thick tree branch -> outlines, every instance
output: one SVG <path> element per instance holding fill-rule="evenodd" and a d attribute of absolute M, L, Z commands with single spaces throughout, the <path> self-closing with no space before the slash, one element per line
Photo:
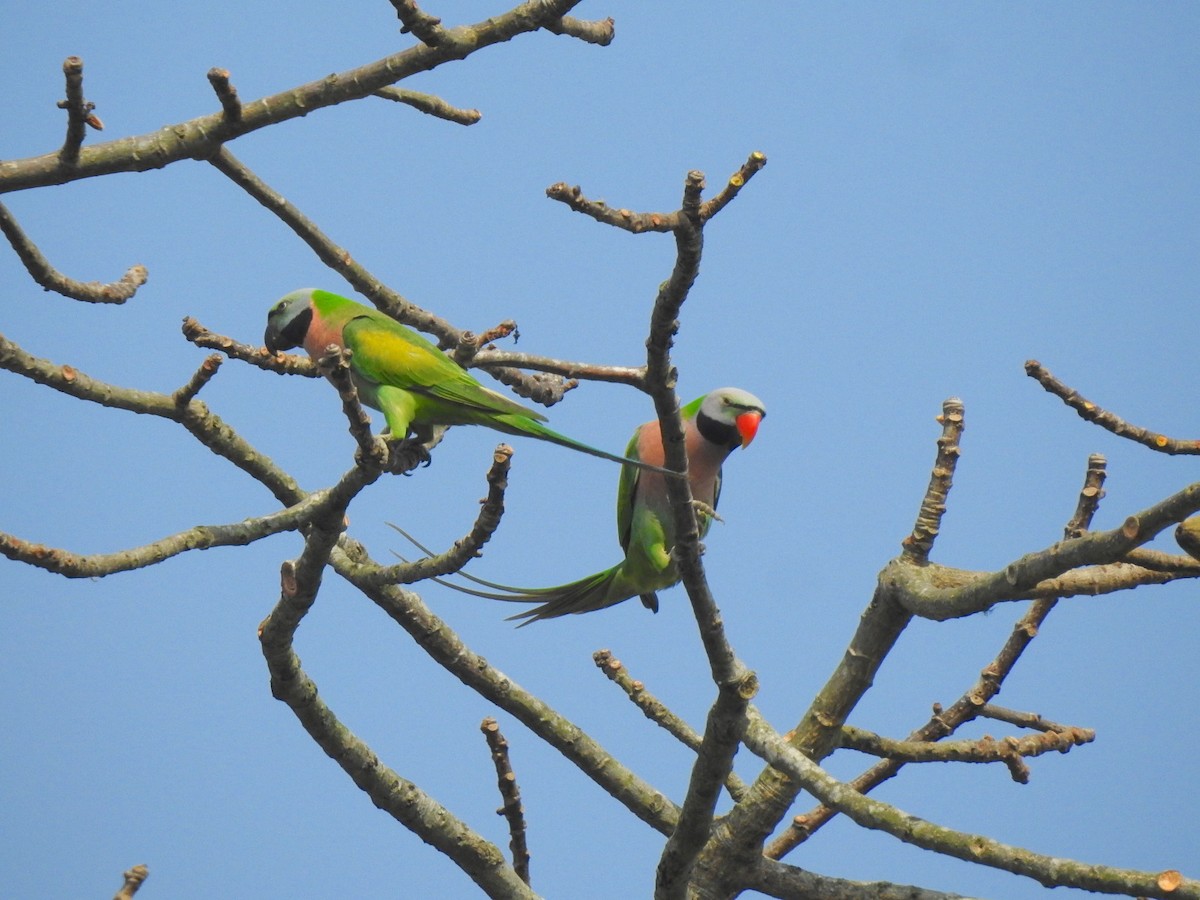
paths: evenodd
<path fill-rule="evenodd" d="M 226 459 L 266 486 L 283 505 L 290 506 L 306 496 L 291 477 L 248 443 L 216 415 L 211 413 L 202 401 L 195 399 L 181 405 L 170 395 L 120 387 L 93 379 L 69 365 L 59 365 L 33 356 L 0 334 L 0 369 L 6 369 L 71 396 L 108 407 L 161 417 L 179 423 L 212 452 Z"/>
<path fill-rule="evenodd" d="M 962 725 L 975 719 L 991 698 L 995 696 L 1057 602 L 1057 597 L 1035 601 L 1024 616 L 1017 622 L 992 662 L 985 666 L 975 684 L 948 708 L 935 704 L 932 718 L 909 735 L 909 741 L 935 741 L 952 734 Z M 1102 455 L 1093 454 L 1089 459 L 1075 511 L 1064 530 L 1064 537 L 1078 536 L 1088 529 L 1102 497 L 1107 463 Z M 823 805 L 794 818 L 789 828 L 766 848 L 765 856 L 775 859 L 780 858 L 808 838 L 838 813 L 835 809 Z M 864 794 L 896 775 L 905 763 L 890 758 L 877 764 L 848 783 L 852 788 Z"/>
<path fill-rule="evenodd" d="M 604 747 L 555 710 L 476 654 L 413 593 L 397 586 L 373 584 L 374 573 L 379 568 L 359 545 L 345 539 L 331 557 L 335 570 L 374 602 L 402 627 L 431 658 L 470 688 L 514 717 L 565 757 L 637 817 L 665 835 L 672 832 L 680 812 L 670 800 L 615 759 Z"/>
<path fill-rule="evenodd" d="M 324 568 L 339 542 L 345 514 L 345 503 L 334 507 L 312 523 L 300 559 L 282 566 L 280 599 L 258 632 L 268 666 L 273 696 L 286 703 L 315 742 L 350 776 L 354 783 L 370 797 L 373 803 L 446 855 L 490 895 L 532 899 L 533 895 L 504 859 L 503 854 L 417 786 L 383 764 L 376 754 L 341 722 L 318 694 L 317 686 L 304 671 L 293 647 L 295 632 L 317 596 Z"/>
<path fill-rule="evenodd" d="M 761 859 L 752 867 L 745 889 L 759 892 L 768 896 L 791 900 L 798 898 L 805 900 L 978 900 L 970 897 L 920 887 L 889 882 L 860 882 L 820 875 L 767 859 Z"/>
<path fill-rule="evenodd" d="M 147 269 L 139 264 L 133 266 L 117 281 L 104 284 L 97 282 L 83 282 L 68 278 L 53 267 L 24 232 L 6 207 L 0 203 L 0 228 L 34 281 L 43 288 L 83 302 L 120 304 L 132 297 L 148 277 Z"/>
<path fill-rule="evenodd" d="M 934 824 L 861 794 L 830 776 L 814 762 L 786 742 L 760 719 L 752 718 L 746 732 L 746 746 L 770 763 L 772 767 L 786 771 L 793 780 L 826 804 L 835 807 L 861 826 L 885 832 L 903 841 L 930 851 L 1032 878 L 1047 886 L 1073 887 L 1104 893 L 1161 898 L 1172 900 L 1200 900 L 1200 881 L 1181 878 L 1176 890 L 1165 890 L 1158 884 L 1158 875 L 1047 856 L 977 835 L 957 831 Z"/>
<path fill-rule="evenodd" d="M 1160 502 L 1130 517 L 1118 528 L 1107 531 L 1095 531 L 1062 541 L 1043 550 L 1024 555 L 999 571 L 972 575 L 963 583 L 947 583 L 958 578 L 950 570 L 935 566 L 915 566 L 894 559 L 881 574 L 881 583 L 886 584 L 903 606 L 916 615 L 937 620 L 961 617 L 988 609 L 1001 601 L 1031 597 L 1043 584 L 1081 567 L 1119 564 L 1129 552 L 1147 542 L 1171 525 L 1200 510 L 1200 483 L 1195 483 Z M 1138 583 L 1152 583 L 1173 580 L 1170 574 L 1148 572 L 1138 576 Z M 1061 594 L 1063 583 L 1056 583 L 1046 590 Z M 1075 575 L 1076 579 L 1093 577 L 1084 573 Z"/>
<path fill-rule="evenodd" d="M 94 578 L 142 568 L 162 562 L 187 551 L 226 546 L 244 546 L 271 535 L 305 528 L 310 520 L 332 504 L 333 491 L 327 490 L 310 494 L 294 506 L 263 516 L 221 525 L 198 525 L 148 544 L 116 552 L 86 555 L 33 543 L 0 531 L 0 555 L 70 578 Z"/>
<path fill-rule="evenodd" d="M 345 102 L 360 99 L 408 77 L 466 57 L 482 48 L 502 43 L 562 19 L 580 0 L 527 0 L 511 10 L 476 24 L 441 30 L 444 37 L 436 46 L 418 45 L 366 65 L 251 102 L 243 102 L 241 119 L 232 122 L 223 111 L 165 127 L 152 133 L 81 148 L 75 158 L 65 158 L 60 152 L 19 160 L 0 161 L 0 193 L 63 183 L 107 174 L 157 169 L 181 160 L 209 158 L 226 142 L 257 130 Z"/>

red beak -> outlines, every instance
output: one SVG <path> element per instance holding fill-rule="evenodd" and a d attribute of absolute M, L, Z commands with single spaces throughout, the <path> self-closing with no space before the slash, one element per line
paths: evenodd
<path fill-rule="evenodd" d="M 742 439 L 742 447 L 745 448 L 752 442 L 755 437 L 762 418 L 762 414 L 756 411 L 750 411 L 740 414 L 736 419 L 736 427 L 738 432 Z"/>

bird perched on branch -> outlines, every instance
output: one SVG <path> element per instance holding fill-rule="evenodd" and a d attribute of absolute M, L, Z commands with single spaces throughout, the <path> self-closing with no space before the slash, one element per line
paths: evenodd
<path fill-rule="evenodd" d="M 627 463 L 625 458 L 600 450 L 549 429 L 544 415 L 485 387 L 428 340 L 382 312 L 333 293 L 317 289 L 303 289 L 289 293 L 271 307 L 263 340 L 270 353 L 302 346 L 314 361 L 324 355 L 331 344 L 350 351 L 349 366 L 361 402 L 383 413 L 392 436 L 402 440 L 411 433 L 419 445 L 433 440 L 436 426 L 482 425 L 510 435 L 533 437 L 611 461 Z"/>
<path fill-rule="evenodd" d="M 647 608 L 658 612 L 658 591 L 676 584 L 680 579 L 672 554 L 677 535 L 663 475 L 656 471 L 642 471 L 628 464 L 622 471 L 618 485 L 617 508 L 618 539 L 626 557 L 617 565 L 573 582 L 548 588 L 521 588 L 499 584 L 458 573 L 489 590 L 479 590 L 443 581 L 439 582 L 464 593 L 496 600 L 540 603 L 537 607 L 511 617 L 526 625 L 533 621 L 603 609 L 638 595 Z M 689 484 L 698 510 L 701 538 L 707 534 L 720 496 L 723 463 L 733 450 L 750 445 L 766 412 L 763 402 L 744 390 L 728 387 L 714 390 L 686 405 L 681 411 L 684 428 Z M 627 457 L 659 467 L 666 461 L 659 420 L 653 420 L 637 427 L 627 448 Z M 425 552 L 429 552 L 397 526 L 393 527 Z"/>

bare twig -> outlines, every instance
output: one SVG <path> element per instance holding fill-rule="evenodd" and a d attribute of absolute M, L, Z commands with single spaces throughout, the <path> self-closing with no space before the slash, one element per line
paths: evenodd
<path fill-rule="evenodd" d="M 545 189 L 547 196 L 564 204 L 573 210 L 589 216 L 599 222 L 634 233 L 651 232 L 674 232 L 679 227 L 683 210 L 671 213 L 649 212 L 637 213 L 627 208 L 612 208 L 602 200 L 591 200 L 584 196 L 581 187 L 558 182 Z M 732 175 L 721 192 L 705 203 L 697 203 L 695 224 L 702 225 L 719 212 L 731 201 L 750 178 L 766 165 L 766 156 L 756 150 L 738 171 Z"/>
<path fill-rule="evenodd" d="M 71 56 L 66 58 L 63 65 L 66 87 L 66 99 L 58 101 L 57 106 L 67 111 L 68 118 L 65 142 L 57 155 L 63 165 L 73 165 L 78 159 L 88 125 L 100 131 L 104 125 L 94 114 L 95 104 L 85 100 L 82 87 L 83 61 L 79 57 Z"/>
<path fill-rule="evenodd" d="M 548 197 L 563 203 L 573 210 L 588 216 L 598 221 L 636 234 L 649 231 L 664 233 L 673 231 L 677 222 L 677 213 L 636 213 L 626 208 L 612 209 L 603 200 L 593 201 L 584 196 L 580 186 L 570 186 L 563 182 L 559 182 L 547 187 L 546 192 Z"/>
<path fill-rule="evenodd" d="M 331 344 L 316 362 L 318 371 L 328 379 L 338 391 L 349 426 L 349 431 L 358 446 L 356 460 L 361 465 L 367 465 L 378 469 L 388 464 L 389 450 L 386 441 L 374 436 L 370 427 L 371 421 L 359 400 L 358 393 L 351 376 L 350 361 L 351 351 Z M 404 435 L 395 435 L 395 441 L 404 441 Z"/>
<path fill-rule="evenodd" d="M 526 824 L 519 789 L 509 756 L 508 743 L 499 730 L 498 724 L 494 718 L 488 717 L 481 722 L 481 729 L 488 744 L 497 774 L 498 787 L 503 803 L 497 813 L 504 816 L 509 826 L 513 870 L 524 883 L 530 884 L 529 863 L 530 858 L 526 838 Z"/>
<path fill-rule="evenodd" d="M 397 17 L 402 22 L 401 33 L 411 33 L 428 46 L 433 47 L 443 43 L 446 38 L 446 32 L 441 26 L 440 18 L 433 16 L 422 11 L 414 0 L 391 0 L 392 4 L 396 11 Z"/>
<path fill-rule="evenodd" d="M 316 378 L 320 376 L 315 364 L 308 357 L 282 353 L 272 354 L 264 347 L 245 344 L 212 332 L 191 316 L 183 319 L 182 332 L 187 340 L 202 348 L 219 350 L 228 357 L 247 362 L 264 370 L 282 374 L 293 374 Z"/>
<path fill-rule="evenodd" d="M 921 563 L 927 561 L 934 542 L 939 532 L 960 451 L 959 443 L 964 427 L 964 406 L 959 398 L 950 398 L 943 403 L 943 412 L 937 419 L 944 429 L 937 443 L 938 450 L 928 487 L 912 532 L 902 543 L 904 557 L 912 562 Z"/>
<path fill-rule="evenodd" d="M 498 527 L 504 511 L 504 496 L 513 448 L 506 444 L 499 444 L 495 451 L 492 465 L 487 475 L 489 494 L 481 503 L 481 509 L 470 532 L 445 552 L 418 560 L 380 568 L 372 574 L 360 576 L 365 584 L 410 584 L 423 580 L 436 578 L 459 571 L 470 560 L 480 555 L 480 551 Z M 386 524 L 405 535 L 403 530 L 391 523 Z"/>
<path fill-rule="evenodd" d="M 1095 740 L 1095 732 L 1090 729 L 1059 726 L 1051 728 L 1047 723 L 1039 727 L 1044 733 L 1038 736 L 1010 737 L 998 740 L 988 737 L 975 740 L 946 741 L 894 740 L 848 725 L 842 727 L 842 744 L 846 748 L 900 762 L 934 762 L 1003 763 L 1009 766 L 1015 781 L 1028 783 L 1029 771 L 1025 766 L 1014 767 L 1013 763 L 1025 757 L 1035 757 L 1051 751 L 1066 752 L 1074 747 Z M 993 713 L 989 704 L 979 710 L 979 715 L 1000 719 L 1001 715 Z"/>
<path fill-rule="evenodd" d="M 52 291 L 80 301 L 98 303 L 123 303 L 134 295 L 139 287 L 145 283 L 148 277 L 147 269 L 140 264 L 132 266 L 118 281 L 109 283 L 81 282 L 67 277 L 55 269 L 26 235 L 7 208 L 0 203 L 0 228 L 34 281 L 48 291 Z"/>
<path fill-rule="evenodd" d="M 145 864 L 139 864 L 123 873 L 124 883 L 121 888 L 114 896 L 113 900 L 132 900 L 144 881 L 148 878 L 149 870 Z"/>
<path fill-rule="evenodd" d="M 608 46 L 614 38 L 615 32 L 614 21 L 611 17 L 603 20 L 593 21 L 587 21 L 564 15 L 561 19 L 548 22 L 543 26 L 544 30 L 557 34 L 570 36 L 590 43 L 602 46 Z"/>
<path fill-rule="evenodd" d="M 596 665 L 614 684 L 618 685 L 647 718 L 656 723 L 690 749 L 699 752 L 702 742 L 702 736 L 647 689 L 641 681 L 633 679 L 620 660 L 616 659 L 609 649 L 595 651 L 593 658 Z M 724 783 L 734 801 L 740 800 L 748 788 L 736 774 L 730 773 Z"/>
<path fill-rule="evenodd" d="M 701 220 L 706 222 L 718 213 L 733 200 L 749 180 L 766 165 L 767 159 L 763 152 L 756 151 L 751 153 L 747 161 L 740 167 L 739 171 L 730 176 L 725 185 L 719 193 L 701 205 L 700 212 Z"/>
<path fill-rule="evenodd" d="M 224 358 L 218 354 L 210 354 L 205 359 L 189 381 L 172 395 L 177 405 L 184 406 L 191 402 L 205 385 L 215 376 L 221 365 Z"/>
<path fill-rule="evenodd" d="M 309 495 L 296 505 L 264 516 L 221 525 L 199 525 L 141 546 L 111 553 L 85 555 L 23 540 L 0 531 L 0 555 L 70 578 L 94 578 L 142 568 L 159 563 L 187 551 L 224 546 L 243 546 L 270 535 L 304 528 L 315 512 L 328 502 L 327 491 Z"/>
<path fill-rule="evenodd" d="M 230 72 L 226 69 L 213 67 L 207 74 L 208 79 L 221 104 L 226 120 L 230 122 L 237 122 L 241 120 L 242 114 L 242 106 L 236 89 L 230 81 Z"/>
<path fill-rule="evenodd" d="M 461 125 L 473 125 L 483 117 L 478 109 L 462 109 L 453 106 L 435 95 L 391 86 L 387 86 L 373 92 L 375 96 L 409 106 L 425 114 Z"/>
<path fill-rule="evenodd" d="M 1115 414 L 1082 397 L 1077 391 L 1057 379 L 1036 360 L 1030 360 L 1025 363 L 1026 373 L 1040 383 L 1044 389 L 1058 397 L 1084 420 L 1091 422 L 1120 437 L 1135 441 L 1153 450 L 1172 455 L 1200 455 L 1200 440 L 1172 438 L 1126 422 Z"/>

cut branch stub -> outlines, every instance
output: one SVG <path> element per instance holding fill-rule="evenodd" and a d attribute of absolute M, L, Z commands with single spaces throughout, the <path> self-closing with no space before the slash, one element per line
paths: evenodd
<path fill-rule="evenodd" d="M 954 472 L 961 452 L 959 443 L 964 427 L 964 406 L 960 398 L 948 398 L 943 405 L 943 412 L 937 419 L 943 427 L 943 431 L 937 442 L 938 450 L 928 487 L 912 532 L 902 543 L 904 559 L 922 564 L 927 561 L 945 512 L 948 493 L 952 486 Z"/>

